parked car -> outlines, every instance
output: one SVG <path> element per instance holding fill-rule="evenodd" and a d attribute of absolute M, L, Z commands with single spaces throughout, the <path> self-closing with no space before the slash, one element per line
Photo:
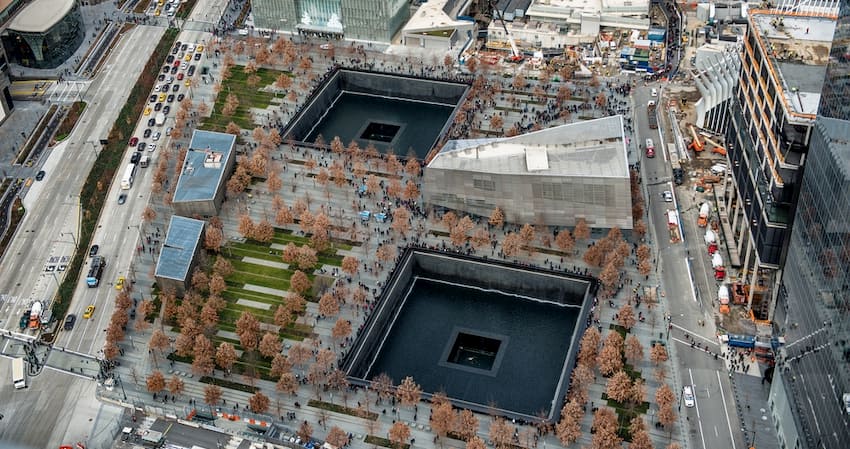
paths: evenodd
<path fill-rule="evenodd" d="M 180 87 L 179 83 L 172 85 L 172 92 L 178 92 L 178 91 Z"/>
<path fill-rule="evenodd" d="M 149 102 L 151 103 L 155 103 L 157 98 L 157 95 L 153 94 L 149 97 Z"/>
<path fill-rule="evenodd" d="M 180 93 L 182 94 L 178 94 L 177 99 L 178 102 L 184 101 L 182 100 L 185 98 L 184 94 Z"/>
<path fill-rule="evenodd" d="M 159 111 L 160 111 L 162 107 L 162 103 L 156 103 L 154 106 L 154 111 L 158 112 Z M 149 112 L 148 114 L 145 115 L 149 115 Z M 148 109 L 150 109 L 149 107 Z"/>
<path fill-rule="evenodd" d="M 35 179 L 37 181 L 42 181 L 44 178 L 46 174 L 47 173 L 43 170 L 41 170 L 36 174 Z"/>
<path fill-rule="evenodd" d="M 99 245 L 92 245 L 89 252 L 89 257 L 93 257 L 93 256 L 97 255 L 97 254 L 99 250 Z"/>
<path fill-rule="evenodd" d="M 157 132 L 153 135 L 152 140 L 154 141 L 158 141 L 160 139 L 161 135 L 161 133 L 159 132 Z"/>
<path fill-rule="evenodd" d="M 662 198 L 663 198 L 665 202 L 673 202 L 673 196 L 671 191 L 666 191 L 662 192 Z"/>
<path fill-rule="evenodd" d="M 168 55 L 166 58 L 166 62 L 168 63 L 172 63 L 174 59 L 175 59 L 173 55 Z"/>
<path fill-rule="evenodd" d="M 155 118 L 150 118 L 147 123 L 148 123 L 148 126 L 151 127 L 155 126 Z"/>
<path fill-rule="evenodd" d="M 136 146 L 139 140 L 138 137 L 132 137 L 129 141 L 129 146 Z"/>
<path fill-rule="evenodd" d="M 152 130 L 149 128 L 147 128 L 143 133 L 143 138 L 147 138 L 151 136 Z"/>
<path fill-rule="evenodd" d="M 131 157 L 130 163 L 135 164 L 139 162 L 141 158 L 141 153 L 135 151 Z"/>
<path fill-rule="evenodd" d="M 166 99 L 167 102 L 170 103 L 174 101 L 175 97 L 175 95 L 173 94 L 169 94 Z"/>
<path fill-rule="evenodd" d="M 188 76 L 193 76 L 195 71 L 195 65 L 190 65 L 187 72 Z"/>
<path fill-rule="evenodd" d="M 170 107 L 169 105 L 165 105 L 162 110 L 162 112 L 166 115 L 168 115 L 170 111 Z"/>

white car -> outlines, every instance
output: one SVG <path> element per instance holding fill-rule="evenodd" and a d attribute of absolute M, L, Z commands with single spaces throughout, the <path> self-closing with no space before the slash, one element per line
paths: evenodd
<path fill-rule="evenodd" d="M 683 387 L 683 401 L 686 407 L 695 407 L 695 397 L 693 393 L 693 389 L 691 385 L 687 385 Z"/>
<path fill-rule="evenodd" d="M 651 95 L 652 97 L 656 97 L 658 96 L 658 92 L 656 88 L 652 88 L 651 91 Z"/>
<path fill-rule="evenodd" d="M 662 191 L 662 196 L 665 202 L 673 202 L 673 195 L 671 191 L 664 191 L 663 193 Z"/>
<path fill-rule="evenodd" d="M 161 135 L 161 133 L 159 132 L 157 132 L 153 134 L 152 139 L 154 141 L 158 141 L 160 139 Z"/>
<path fill-rule="evenodd" d="M 148 147 L 147 148 L 148 152 L 152 152 L 156 150 L 157 146 L 156 144 L 150 144 L 146 146 Z"/>

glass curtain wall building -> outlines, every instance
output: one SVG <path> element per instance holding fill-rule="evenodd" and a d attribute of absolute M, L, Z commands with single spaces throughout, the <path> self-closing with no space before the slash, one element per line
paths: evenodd
<path fill-rule="evenodd" d="M 384 42 L 390 42 L 395 34 L 409 18 L 409 8 L 406 0 L 253 0 L 253 14 L 256 27 L 260 29 L 292 33 L 301 33 L 340 37 L 347 39 Z"/>
<path fill-rule="evenodd" d="M 850 362 L 850 101 L 850 3 L 842 0 L 832 45 L 817 116 L 813 130 L 802 179 L 799 199 L 793 222 L 787 258 L 777 302 L 776 324 L 786 339 L 786 346 L 777 366 L 771 388 L 770 402 L 775 425 L 784 447 L 843 449 L 850 445 L 850 402 Z"/>

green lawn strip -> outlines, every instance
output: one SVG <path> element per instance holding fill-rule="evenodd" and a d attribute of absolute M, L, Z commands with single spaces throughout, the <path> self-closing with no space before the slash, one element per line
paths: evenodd
<path fill-rule="evenodd" d="M 397 448 L 390 440 L 385 438 L 373 435 L 367 435 L 364 441 L 369 444 L 395 449 L 409 449 L 411 445 L 407 444 L 403 444 L 401 448 Z"/>
<path fill-rule="evenodd" d="M 631 442 L 630 425 L 632 419 L 641 415 L 646 414 L 649 408 L 649 402 L 642 402 L 638 404 L 629 403 L 623 404 L 608 398 L 607 394 L 603 393 L 602 398 L 608 406 L 614 409 L 617 414 L 619 427 L 618 430 L 618 435 L 625 441 Z"/>
<path fill-rule="evenodd" d="M 307 405 L 312 407 L 338 413 L 373 420 L 377 420 L 379 414 L 372 412 L 368 412 L 323 401 L 313 400 L 309 400 Z"/>
<path fill-rule="evenodd" d="M 212 377 L 208 376 L 204 376 L 200 378 L 200 382 L 203 383 L 215 385 L 222 387 L 254 394 L 259 388 L 248 385 L 243 384 L 236 382 Z"/>
<path fill-rule="evenodd" d="M 277 262 L 282 262 L 281 256 L 277 254 L 269 254 L 269 250 L 259 251 L 252 248 L 240 248 L 232 247 L 224 252 L 226 257 L 232 261 L 236 260 L 240 260 L 244 257 L 250 257 Z"/>
<path fill-rule="evenodd" d="M 289 278 L 293 272 L 289 270 L 282 268 L 252 263 L 239 260 L 234 260 L 230 262 L 236 273 L 237 272 L 247 272 L 259 275 L 282 278 Z"/>
<path fill-rule="evenodd" d="M 289 279 L 283 279 L 267 276 L 255 274 L 250 272 L 236 271 L 227 278 L 228 283 L 233 282 L 244 284 L 249 284 L 282 290 L 284 292 L 290 289 Z"/>
<path fill-rule="evenodd" d="M 335 255 L 329 255 L 324 253 L 320 253 L 318 257 L 318 263 L 321 265 L 328 265 L 341 266 L 343 256 L 334 254 Z"/>
<path fill-rule="evenodd" d="M 230 304 L 220 312 L 220 322 L 227 322 L 231 321 L 235 323 L 244 311 L 251 312 L 259 321 L 267 323 L 273 323 L 274 314 L 273 310 L 265 311 L 246 306 L 235 304 Z"/>
<path fill-rule="evenodd" d="M 235 303 L 239 299 L 244 299 L 271 304 L 277 304 L 282 302 L 282 298 L 274 295 L 246 290 L 236 287 L 232 288 L 229 288 L 222 293 L 222 299 L 229 300 Z"/>

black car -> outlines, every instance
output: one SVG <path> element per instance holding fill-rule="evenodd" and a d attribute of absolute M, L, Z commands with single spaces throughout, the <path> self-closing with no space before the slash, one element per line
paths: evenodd
<path fill-rule="evenodd" d="M 163 105 L 162 103 L 156 103 L 154 106 L 154 111 L 158 111 L 157 112 L 161 110 Z"/>
<path fill-rule="evenodd" d="M 185 99 L 184 93 L 183 95 L 182 93 L 177 96 L 177 101 L 179 102 L 183 101 L 184 97 Z"/>
<path fill-rule="evenodd" d="M 180 46 L 180 50 L 183 51 L 185 51 L 187 49 L 188 45 L 187 44 L 183 44 Z"/>
<path fill-rule="evenodd" d="M 135 164 L 139 162 L 141 158 L 141 153 L 135 151 L 131 157 L 130 163 Z"/>
<path fill-rule="evenodd" d="M 170 94 L 169 96 L 168 94 L 166 101 L 169 103 L 173 102 L 175 98 L 175 96 L 174 94 Z"/>
<path fill-rule="evenodd" d="M 196 53 L 194 56 L 194 60 L 199 61 L 201 58 L 202 54 L 200 53 Z"/>
<path fill-rule="evenodd" d="M 180 88 L 180 84 L 179 83 L 172 85 L 172 92 L 178 92 L 179 88 Z"/>
<path fill-rule="evenodd" d="M 69 331 L 73 329 L 76 320 L 76 316 L 73 314 L 69 314 L 68 316 L 67 314 L 64 324 L 64 330 L 68 330 Z"/>
<path fill-rule="evenodd" d="M 157 98 L 157 95 L 151 95 L 149 98 L 149 102 L 151 103 L 155 103 Z"/>
<path fill-rule="evenodd" d="M 99 250 L 99 245 L 92 245 L 89 252 L 89 256 L 91 257 L 96 256 Z"/>
<path fill-rule="evenodd" d="M 164 81 L 166 75 L 163 73 L 159 75 L 157 79 L 159 80 L 157 81 Z"/>
<path fill-rule="evenodd" d="M 170 72 L 172 75 L 177 73 L 179 69 L 179 67 L 177 66 L 172 66 Z"/>
<path fill-rule="evenodd" d="M 166 64 L 166 65 L 163 66 L 162 71 L 163 74 L 168 73 L 171 68 L 170 66 Z"/>
<path fill-rule="evenodd" d="M 123 193 L 121 193 L 118 198 L 118 201 L 117 201 L 119 205 L 123 205 L 126 201 L 127 197 L 127 194 Z"/>
<path fill-rule="evenodd" d="M 172 55 L 177 54 L 179 50 L 179 46 L 175 46 L 172 50 L 171 53 Z"/>
<path fill-rule="evenodd" d="M 188 76 L 192 76 L 194 74 L 195 70 L 195 65 L 190 65 L 187 72 Z"/>
<path fill-rule="evenodd" d="M 146 143 L 144 142 L 139 142 L 137 146 L 138 151 L 141 152 L 146 148 Z"/>
<path fill-rule="evenodd" d="M 170 111 L 170 107 L 169 105 L 165 105 L 162 110 L 162 112 L 166 115 L 168 115 Z"/>
<path fill-rule="evenodd" d="M 167 64 L 168 63 L 172 63 L 174 59 L 174 56 L 172 55 L 168 55 L 166 59 Z"/>
<path fill-rule="evenodd" d="M 152 130 L 149 128 L 147 128 L 143 133 L 143 137 L 146 138 L 150 137 Z"/>
<path fill-rule="evenodd" d="M 148 126 L 150 127 L 155 126 L 155 120 L 156 119 L 152 118 L 148 120 Z"/>
<path fill-rule="evenodd" d="M 46 174 L 44 170 L 42 170 L 38 172 L 35 177 L 36 181 L 42 181 Z"/>

